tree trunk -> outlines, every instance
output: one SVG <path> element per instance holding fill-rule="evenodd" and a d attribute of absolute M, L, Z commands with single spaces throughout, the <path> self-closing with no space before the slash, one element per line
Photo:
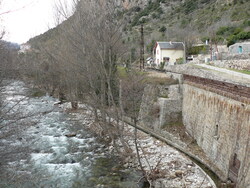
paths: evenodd
<path fill-rule="evenodd" d="M 133 122 L 134 120 L 134 129 L 135 127 L 134 132 L 134 139 L 135 143 L 136 153 L 139 164 L 140 167 L 143 173 L 145 173 L 145 171 L 143 167 L 141 162 L 141 158 L 139 153 L 139 149 L 137 141 L 137 130 L 138 132 L 137 125 L 137 120 L 134 118 Z"/>

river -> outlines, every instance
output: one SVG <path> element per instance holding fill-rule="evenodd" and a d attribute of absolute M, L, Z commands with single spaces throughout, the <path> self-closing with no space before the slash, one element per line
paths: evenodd
<path fill-rule="evenodd" d="M 106 145 L 83 127 L 91 121 L 86 115 L 84 122 L 78 120 L 73 116 L 64 112 L 64 110 L 54 104 L 58 102 L 57 99 L 47 96 L 34 97 L 34 90 L 29 88 L 21 81 L 9 81 L 1 90 L 2 110 L 0 135 L 0 187 L 7 187 L 30 188 L 41 187 L 45 188 L 56 187 L 61 188 L 80 187 L 85 188 L 100 187 L 129 188 L 138 187 L 137 182 L 140 177 L 138 172 L 133 169 L 126 169 L 120 165 L 118 157 L 110 154 Z M 78 133 L 73 137 L 67 137 L 67 135 L 73 133 Z"/>

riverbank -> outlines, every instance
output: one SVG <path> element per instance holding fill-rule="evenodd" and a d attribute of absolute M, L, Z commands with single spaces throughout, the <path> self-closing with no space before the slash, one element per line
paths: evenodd
<path fill-rule="evenodd" d="M 137 183 L 140 178 L 140 173 L 132 168 L 126 168 L 121 164 L 119 157 L 111 154 L 105 142 L 103 142 L 86 128 L 91 124 L 91 117 L 82 115 L 80 121 L 74 120 L 74 116 L 64 112 L 63 108 L 54 104 L 60 102 L 56 99 L 49 96 L 42 96 L 32 95 L 38 91 L 29 88 L 24 82 L 11 80 L 5 86 L 1 87 L 1 101 L 3 105 L 2 112 L 5 112 L 1 122 L 2 129 L 0 129 L 0 188 L 16 187 L 21 188 L 38 188 L 42 187 L 47 188 L 55 187 L 66 188 L 74 187 L 75 188 L 95 188 L 99 187 L 114 188 L 138 188 Z M 71 133 L 77 133 L 75 136 Z"/>
<path fill-rule="evenodd" d="M 152 185 L 153 185 L 157 188 L 172 187 L 194 187 L 209 188 L 216 187 L 213 181 L 202 169 L 186 156 L 180 152 L 161 141 L 154 138 L 152 136 L 141 131 L 138 131 L 138 137 L 139 153 L 141 157 L 142 166 L 143 166 Z M 127 124 L 125 124 L 124 131 L 124 137 L 126 141 L 127 139 L 129 145 L 132 150 L 132 154 L 130 157 L 126 157 L 124 165 L 127 168 L 139 168 L 138 161 L 136 157 L 136 151 L 134 137 L 134 128 Z M 74 112 L 70 111 L 70 104 L 65 104 L 61 107 L 67 111 L 80 121 L 82 118 L 84 113 L 88 113 L 89 117 L 91 115 L 89 111 L 85 105 L 80 105 L 80 109 Z M 92 119 L 92 124 L 90 123 L 88 128 L 93 131 L 97 131 L 93 126 L 95 127 L 94 121 Z M 109 151 L 114 153 L 114 149 L 112 145 L 109 146 Z M 118 143 L 121 148 L 122 150 L 122 144 Z"/>

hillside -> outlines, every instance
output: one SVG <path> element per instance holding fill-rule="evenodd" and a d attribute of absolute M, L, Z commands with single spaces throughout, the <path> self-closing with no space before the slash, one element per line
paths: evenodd
<path fill-rule="evenodd" d="M 138 30 L 140 24 L 144 24 L 145 36 L 148 53 L 150 51 L 155 40 L 186 40 L 186 42 L 200 42 L 208 38 L 215 37 L 220 43 L 229 44 L 229 45 L 235 42 L 239 39 L 245 39 L 250 38 L 250 1 L 246 0 L 235 1 L 215 0 L 188 0 L 184 1 L 168 0 L 158 0 L 154 1 L 151 1 L 143 8 L 136 6 L 128 10 L 126 10 L 121 13 L 122 17 L 127 20 L 127 24 L 124 28 L 124 32 L 127 37 L 127 43 L 138 41 Z M 245 36 L 235 36 L 240 33 Z"/>
<path fill-rule="evenodd" d="M 230 45 L 240 40 L 245 40 L 250 38 L 250 0 L 139 0 L 135 1 L 123 0 L 116 0 L 117 6 L 120 6 L 118 19 L 123 23 L 123 27 L 124 43 L 129 45 L 134 55 L 138 50 L 140 35 L 139 29 L 141 24 L 144 24 L 145 46 L 148 55 L 152 52 L 152 48 L 155 42 L 165 40 L 170 41 L 186 41 L 187 46 L 191 46 L 195 43 L 199 43 L 203 42 L 207 39 L 211 39 L 218 43 Z M 43 34 L 32 39 L 29 42 L 33 44 L 50 40 L 59 34 L 55 28 Z"/>

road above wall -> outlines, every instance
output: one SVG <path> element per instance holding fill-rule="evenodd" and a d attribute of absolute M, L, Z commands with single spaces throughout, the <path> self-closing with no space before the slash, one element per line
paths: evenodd
<path fill-rule="evenodd" d="M 228 74 L 231 76 L 233 76 L 233 78 L 235 77 L 237 79 L 243 79 L 243 81 L 247 81 L 245 80 L 248 79 L 248 83 L 250 83 L 250 75 L 234 71 L 223 68 L 221 68 L 205 64 L 195 64 L 198 66 L 213 70 Z"/>
<path fill-rule="evenodd" d="M 208 79 L 220 81 L 234 84 L 243 86 L 250 87 L 250 75 L 245 74 L 234 71 L 229 70 L 224 68 L 220 68 L 204 64 L 184 64 L 186 65 L 182 65 L 166 66 L 165 68 L 166 72 L 170 72 L 173 73 L 190 75 Z"/>

